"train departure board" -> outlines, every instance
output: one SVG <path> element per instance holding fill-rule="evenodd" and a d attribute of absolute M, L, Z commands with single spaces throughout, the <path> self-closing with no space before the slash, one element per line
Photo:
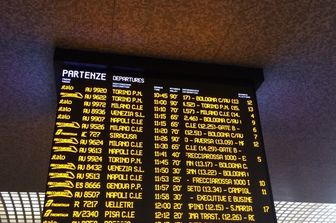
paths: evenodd
<path fill-rule="evenodd" d="M 276 220 L 258 114 L 255 90 L 262 81 L 262 70 L 258 69 L 206 64 L 202 64 L 123 56 L 57 49 L 55 55 L 56 80 L 58 87 L 58 100 L 44 208 L 42 218 L 42 223 L 209 223 L 242 222 L 275 223 Z"/>

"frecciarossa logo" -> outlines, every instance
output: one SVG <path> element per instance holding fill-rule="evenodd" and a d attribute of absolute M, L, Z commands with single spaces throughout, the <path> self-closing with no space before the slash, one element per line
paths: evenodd
<path fill-rule="evenodd" d="M 88 79 L 97 80 L 106 81 L 106 73 L 94 72 L 89 71 L 75 70 L 63 69 L 62 72 L 62 77 L 65 78 L 73 78 Z"/>

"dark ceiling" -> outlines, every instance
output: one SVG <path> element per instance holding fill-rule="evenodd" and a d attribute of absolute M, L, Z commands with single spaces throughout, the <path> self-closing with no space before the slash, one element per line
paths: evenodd
<path fill-rule="evenodd" d="M 336 38 L 335 34 L 336 20 L 336 1 L 332 0 L 311 1 L 307 0 L 296 1 L 228 0 L 192 0 L 166 1 L 114 0 L 43 1 L 31 0 L 27 1 L 1 0 L 0 5 L 0 98 L 1 102 L 0 121 L 0 191 L 44 191 L 48 167 L 50 147 L 55 115 L 56 101 L 55 84 L 53 76 L 53 51 L 56 46 L 172 59 L 255 66 L 264 67 L 265 81 L 258 92 L 259 107 L 274 196 L 275 200 L 323 202 L 336 202 L 336 67 Z"/>

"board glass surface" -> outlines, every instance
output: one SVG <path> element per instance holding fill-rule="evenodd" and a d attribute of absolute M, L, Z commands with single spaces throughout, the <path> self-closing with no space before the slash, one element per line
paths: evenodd
<path fill-rule="evenodd" d="M 42 222 L 104 223 L 132 223 L 138 222 L 157 223 L 264 222 L 271 223 L 276 221 L 261 131 L 255 94 L 255 84 L 247 79 L 224 78 L 219 81 L 206 73 L 184 76 L 184 70 L 171 72 L 163 69 L 147 69 L 152 64 L 131 63 L 127 66 L 127 58 L 121 63 L 95 60 L 91 63 L 86 60 L 72 60 L 57 58 L 55 62 L 56 78 L 58 86 L 58 101 L 44 209 Z M 239 70 L 248 76 L 250 69 Z"/>

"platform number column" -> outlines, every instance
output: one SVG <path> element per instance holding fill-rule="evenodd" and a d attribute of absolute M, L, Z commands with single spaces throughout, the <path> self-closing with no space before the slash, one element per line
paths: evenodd
<path fill-rule="evenodd" d="M 256 118 L 256 113 L 253 102 L 252 100 L 247 100 L 248 111 L 251 122 L 253 138 L 253 148 L 258 151 L 258 156 L 257 154 L 256 160 L 258 164 L 262 164 L 264 163 L 261 153 L 260 155 L 261 151 L 260 146 L 261 146 L 260 141 L 259 131 L 258 131 Z M 263 196 L 267 196 L 268 194 L 266 180 L 262 179 L 259 179 L 258 184 L 259 189 L 260 187 L 260 192 Z M 265 213 L 269 213 L 270 209 L 270 207 L 269 205 L 266 205 L 262 206 L 262 211 Z"/>

